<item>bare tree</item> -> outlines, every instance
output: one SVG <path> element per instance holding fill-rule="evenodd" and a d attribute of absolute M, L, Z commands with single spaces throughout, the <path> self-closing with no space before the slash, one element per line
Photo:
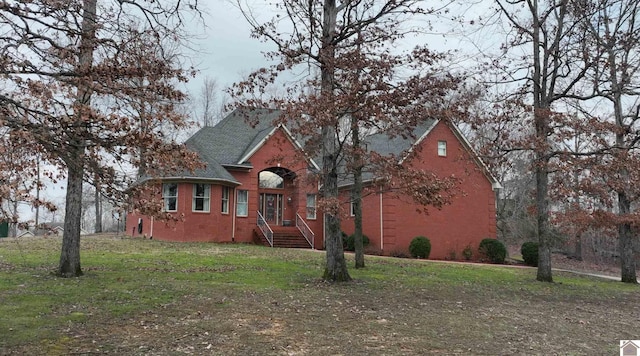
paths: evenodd
<path fill-rule="evenodd" d="M 584 193 L 598 197 L 609 206 L 614 200 L 617 209 L 614 214 L 596 208 L 593 214 L 608 215 L 610 219 L 597 219 L 599 228 L 615 227 L 617 231 L 621 266 L 621 281 L 627 283 L 637 283 L 636 264 L 634 246 L 634 228 L 640 221 L 638 215 L 634 213 L 633 206 L 640 198 L 638 166 L 640 168 L 640 159 L 636 152 L 639 147 L 640 137 L 640 61 L 638 55 L 640 51 L 640 0 L 617 0 L 589 1 L 585 0 L 576 2 L 576 11 L 583 15 L 585 20 L 583 25 L 586 30 L 585 42 L 589 49 L 590 72 L 588 73 L 592 89 L 581 95 L 583 112 L 596 105 L 600 109 L 593 114 L 586 132 L 600 131 L 600 138 L 601 151 L 607 154 L 599 155 L 595 160 L 585 161 L 589 165 L 579 165 L 591 172 L 592 178 L 583 183 Z M 595 105 L 591 99 L 605 99 Z M 615 191 L 614 196 L 605 193 Z"/>
<path fill-rule="evenodd" d="M 504 73 L 502 77 L 509 82 L 525 82 L 508 103 L 519 105 L 526 110 L 531 108 L 533 135 L 525 140 L 519 140 L 519 148 L 532 150 L 534 155 L 533 168 L 535 176 L 535 208 L 539 253 L 537 280 L 541 281 L 552 282 L 551 257 L 552 238 L 549 205 L 549 176 L 552 170 L 551 162 L 557 152 L 552 135 L 557 134 L 555 122 L 564 115 L 556 109 L 555 104 L 572 95 L 575 87 L 585 76 L 586 69 L 582 60 L 583 46 L 581 42 L 580 24 L 581 17 L 571 12 L 571 2 L 567 0 L 530 0 L 508 1 L 496 0 L 499 12 L 510 28 L 504 50 L 517 52 L 517 60 L 512 62 L 494 61 Z M 522 55 L 523 48 L 527 55 Z"/>
<path fill-rule="evenodd" d="M 214 126 L 221 118 L 223 114 L 223 103 L 220 102 L 219 97 L 220 88 L 216 80 L 210 77 L 206 77 L 204 80 L 197 99 L 200 110 L 198 121 L 202 126 Z"/>

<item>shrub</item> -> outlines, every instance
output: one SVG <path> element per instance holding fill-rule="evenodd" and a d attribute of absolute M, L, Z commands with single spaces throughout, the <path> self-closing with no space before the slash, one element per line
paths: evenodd
<path fill-rule="evenodd" d="M 355 234 L 353 234 L 346 237 L 343 236 L 343 246 L 345 250 L 350 251 L 355 251 Z M 370 244 L 370 240 L 367 236 L 363 234 L 362 239 L 363 237 L 363 247 L 365 248 Z"/>
<path fill-rule="evenodd" d="M 409 251 L 411 255 L 415 258 L 421 258 L 428 259 L 431 249 L 431 244 L 429 239 L 423 236 L 416 236 L 411 242 L 409 247 Z"/>
<path fill-rule="evenodd" d="M 391 251 L 390 251 L 389 255 L 392 257 L 401 258 L 408 258 L 411 256 L 405 250 L 399 249 L 395 249 Z"/>
<path fill-rule="evenodd" d="M 472 259 L 473 255 L 473 250 L 471 246 L 472 245 L 468 245 L 463 249 L 462 254 L 464 258 L 464 259 L 468 261 Z"/>
<path fill-rule="evenodd" d="M 383 251 L 378 248 L 374 246 L 366 246 L 368 247 L 364 248 L 364 253 L 367 255 L 372 255 L 381 256 L 383 255 Z"/>
<path fill-rule="evenodd" d="M 538 246 L 539 246 L 537 242 L 526 242 L 521 245 L 521 250 L 522 257 L 526 265 L 537 267 L 538 265 Z"/>
<path fill-rule="evenodd" d="M 504 263 L 506 256 L 507 251 L 503 243 L 495 239 L 490 238 L 486 238 L 481 241 L 479 247 L 479 251 L 488 258 L 490 262 L 499 264 Z"/>

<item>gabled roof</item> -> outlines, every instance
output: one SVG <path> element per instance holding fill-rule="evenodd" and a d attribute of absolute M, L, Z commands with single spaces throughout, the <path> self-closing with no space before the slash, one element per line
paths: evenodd
<path fill-rule="evenodd" d="M 236 109 L 216 125 L 212 127 L 203 127 L 186 141 L 185 145 L 194 152 L 198 153 L 202 161 L 206 163 L 206 168 L 195 172 L 191 178 L 198 178 L 216 180 L 239 184 L 235 178 L 228 172 L 227 168 L 233 169 L 252 168 L 252 164 L 248 159 L 281 127 L 287 136 L 296 147 L 302 150 L 302 146 L 285 126 L 273 123 L 281 115 L 281 110 L 269 109 Z M 317 167 L 314 161 L 310 160 L 311 165 Z"/>
<path fill-rule="evenodd" d="M 282 128 L 295 146 L 303 151 L 301 143 L 303 139 L 294 137 L 286 127 L 281 125 L 274 125 L 274 121 L 280 116 L 281 111 L 273 109 L 236 109 L 216 125 L 212 127 L 204 127 L 185 142 L 186 146 L 193 151 L 198 153 L 200 157 L 207 165 L 205 169 L 197 171 L 190 177 L 165 177 L 165 179 L 195 179 L 217 180 L 234 184 L 240 183 L 228 172 L 227 168 L 252 168 L 252 164 L 248 160 L 266 141 L 278 128 Z M 401 163 L 406 157 L 406 153 L 410 151 L 424 140 L 440 120 L 427 119 L 415 127 L 412 136 L 398 136 L 391 138 L 384 132 L 367 136 L 363 141 L 368 150 L 384 156 L 392 155 L 399 158 Z M 497 181 L 489 172 L 469 143 L 454 125 L 449 125 L 462 144 L 469 152 L 476 162 L 481 168 L 494 187 L 499 187 Z M 373 180 L 374 176 L 372 172 L 363 172 L 363 181 Z M 349 177 L 338 184 L 344 186 L 351 184 Z M 318 168 L 314 161 L 310 160 L 311 164 Z"/>
<path fill-rule="evenodd" d="M 393 155 L 397 157 L 409 150 L 415 145 L 422 141 L 439 121 L 432 119 L 427 119 L 415 127 L 412 133 L 414 137 L 403 136 L 398 136 L 391 138 L 384 132 L 379 133 L 368 136 L 362 141 L 366 144 L 369 151 L 375 152 L 383 156 Z"/>
<path fill-rule="evenodd" d="M 406 136 L 405 137 L 399 136 L 389 138 L 387 134 L 383 132 L 371 135 L 362 140 L 367 146 L 367 150 L 378 153 L 383 156 L 388 156 L 392 155 L 398 158 L 401 164 L 408 156 L 409 152 L 426 138 L 440 121 L 435 119 L 426 119 L 415 127 L 412 133 L 412 137 Z M 490 172 L 487 166 L 482 161 L 477 153 L 466 138 L 454 124 L 450 123 L 446 126 L 448 126 L 482 171 L 485 176 L 491 183 L 493 189 L 502 188 L 497 180 Z M 338 185 L 342 187 L 348 186 L 352 184 L 352 177 L 345 177 Z M 370 181 L 375 178 L 373 172 L 363 172 L 363 181 Z"/>
<path fill-rule="evenodd" d="M 431 119 L 427 119 L 415 127 L 412 133 L 413 137 L 407 136 L 396 136 L 390 139 L 387 133 L 383 132 L 370 135 L 364 138 L 362 142 L 366 147 L 367 151 L 375 152 L 383 156 L 394 156 L 403 159 L 403 155 L 410 150 L 418 143 L 431 131 L 438 121 Z M 342 187 L 353 184 L 353 178 L 349 176 L 341 179 L 338 186 Z M 362 178 L 364 182 L 373 180 L 375 177 L 374 173 L 369 171 L 364 171 Z"/>
<path fill-rule="evenodd" d="M 256 109 L 252 110 L 242 109 L 236 109 L 216 125 L 212 127 L 204 127 L 186 141 L 187 147 L 193 147 L 199 152 L 207 152 L 209 157 L 203 157 L 207 163 L 209 158 L 222 165 L 251 167 L 250 163 L 241 161 L 255 146 L 264 140 L 274 129 L 273 121 L 280 115 L 280 111 L 271 109 Z"/>

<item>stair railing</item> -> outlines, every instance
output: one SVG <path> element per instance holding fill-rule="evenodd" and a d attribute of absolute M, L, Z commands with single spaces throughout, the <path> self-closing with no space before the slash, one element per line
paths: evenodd
<path fill-rule="evenodd" d="M 257 215 L 257 225 L 263 234 L 263 235 L 269 243 L 272 248 L 273 246 L 273 232 L 272 230 L 260 212 L 258 210 Z"/>
<path fill-rule="evenodd" d="M 302 217 L 297 213 L 296 214 L 296 226 L 300 231 L 310 245 L 312 249 L 316 249 L 314 247 L 314 234 Z"/>

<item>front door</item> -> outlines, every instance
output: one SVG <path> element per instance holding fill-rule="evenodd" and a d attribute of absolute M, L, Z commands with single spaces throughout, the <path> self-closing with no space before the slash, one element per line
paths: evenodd
<path fill-rule="evenodd" d="M 262 193 L 260 196 L 260 212 L 263 216 L 266 221 L 269 225 L 282 225 L 283 194 Z"/>

